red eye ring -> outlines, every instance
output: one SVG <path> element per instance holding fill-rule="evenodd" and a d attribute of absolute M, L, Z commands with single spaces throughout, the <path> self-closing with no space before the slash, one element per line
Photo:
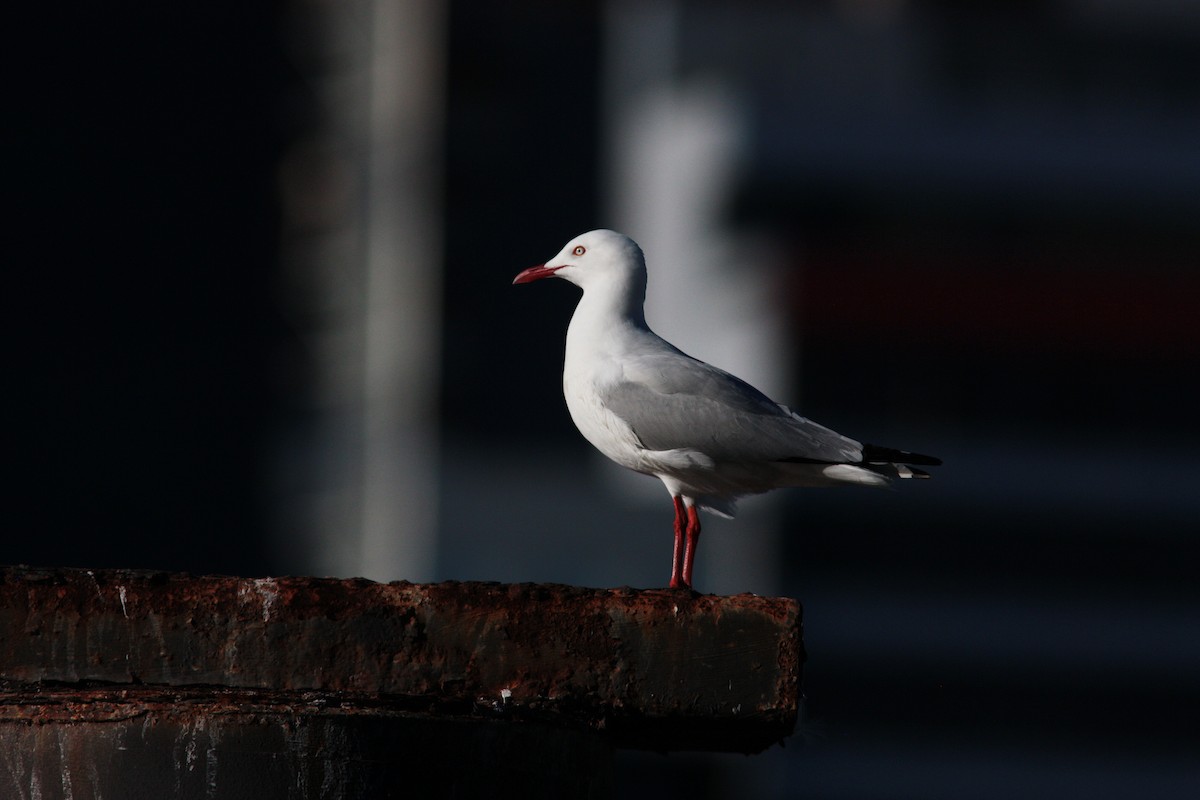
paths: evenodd
<path fill-rule="evenodd" d="M 574 256 L 582 256 L 586 252 L 586 248 L 580 245 L 575 247 L 572 252 Z"/>

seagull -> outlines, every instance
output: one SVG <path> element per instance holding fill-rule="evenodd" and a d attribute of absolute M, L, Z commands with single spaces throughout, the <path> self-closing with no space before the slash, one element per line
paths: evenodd
<path fill-rule="evenodd" d="M 564 396 L 571 418 L 583 436 L 604 455 L 624 467 L 660 479 L 674 503 L 674 542 L 670 587 L 691 589 L 694 563 L 701 528 L 699 508 L 727 518 L 734 516 L 737 498 L 785 487 L 815 487 L 845 484 L 883 487 L 893 478 L 929 478 L 919 466 L 939 466 L 940 458 L 861 443 L 803 417 L 731 374 L 688 355 L 652 332 L 643 315 L 648 276 L 643 251 L 630 237 L 604 228 L 576 236 L 550 261 L 521 271 L 512 283 L 523 284 L 551 277 L 567 280 L 584 290 L 567 330 L 563 379 Z"/>

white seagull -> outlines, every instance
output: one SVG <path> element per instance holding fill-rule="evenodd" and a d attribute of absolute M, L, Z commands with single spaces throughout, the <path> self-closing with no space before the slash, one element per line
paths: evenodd
<path fill-rule="evenodd" d="M 606 456 L 626 468 L 660 478 L 671 495 L 675 511 L 671 588 L 691 588 L 693 565 L 701 526 L 697 508 L 732 518 L 737 498 L 783 487 L 813 487 L 843 484 L 886 486 L 890 477 L 926 479 L 930 475 L 912 465 L 939 465 L 939 458 L 861 443 L 804 418 L 729 373 L 691 357 L 655 334 L 646 324 L 643 308 L 647 283 L 645 260 L 640 247 L 628 236 L 609 230 L 594 230 L 574 238 L 551 260 L 518 273 L 514 285 L 558 276 L 584 290 L 567 330 L 563 387 L 569 413 L 582 435 Z"/>

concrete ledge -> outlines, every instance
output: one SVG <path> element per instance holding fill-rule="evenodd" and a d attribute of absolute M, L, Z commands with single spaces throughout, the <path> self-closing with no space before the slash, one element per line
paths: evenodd
<path fill-rule="evenodd" d="M 670 590 L 588 589 L 548 584 L 447 583 L 426 585 L 313 578 L 196 577 L 163 572 L 4 568 L 0 579 L 0 723 L 93 721 L 199 712 L 232 715 L 436 716 L 443 720 L 533 723 L 598 735 L 614 747 L 757 752 L 790 734 L 796 720 L 803 652 L 798 602 L 750 595 L 715 597 Z"/>

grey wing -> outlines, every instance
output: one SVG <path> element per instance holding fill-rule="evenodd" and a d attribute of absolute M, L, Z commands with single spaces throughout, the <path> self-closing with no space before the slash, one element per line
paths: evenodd
<path fill-rule="evenodd" d="M 649 450 L 695 449 L 718 461 L 756 462 L 761 461 L 809 461 L 825 463 L 856 463 L 862 460 L 862 444 L 793 413 L 742 380 L 679 352 L 642 358 L 626 369 L 626 378 L 602 391 L 602 402 L 611 412 L 629 424 L 643 445 Z"/>

